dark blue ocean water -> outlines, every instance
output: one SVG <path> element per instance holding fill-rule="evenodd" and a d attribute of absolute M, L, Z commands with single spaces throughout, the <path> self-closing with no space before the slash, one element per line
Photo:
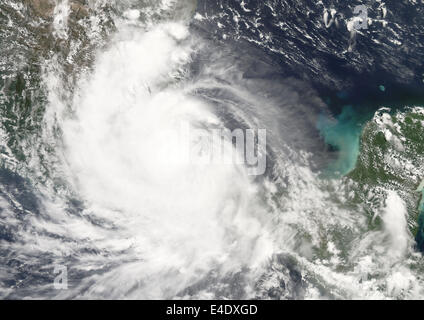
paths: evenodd
<path fill-rule="evenodd" d="M 257 59 L 262 65 L 246 69 L 246 75 L 250 77 L 262 77 L 273 79 L 292 77 L 304 81 L 305 86 L 310 86 L 316 90 L 316 95 L 326 103 L 331 114 L 323 113 L 317 121 L 316 125 L 331 150 L 340 152 L 339 158 L 330 165 L 330 170 L 346 174 L 354 167 L 359 148 L 361 129 L 365 122 L 371 119 L 375 111 L 383 106 L 398 110 L 408 106 L 424 104 L 424 32 L 422 28 L 424 24 L 424 4 L 396 1 L 384 1 L 388 15 L 383 19 L 380 3 L 373 1 L 310 1 L 306 0 L 252 1 L 245 1 L 244 6 L 238 1 L 232 0 L 200 1 L 198 3 L 198 12 L 209 18 L 206 22 L 195 22 L 194 26 L 211 38 L 230 45 L 235 51 L 239 50 L 241 55 L 248 55 L 253 60 Z M 346 22 L 354 16 L 353 12 L 355 5 L 365 5 L 368 9 L 368 17 L 374 20 L 370 26 L 353 37 L 347 29 Z M 323 23 L 323 13 L 332 9 L 336 11 L 335 15 L 339 23 L 327 29 Z M 355 44 L 351 51 L 347 50 L 351 42 Z M 384 27 L 380 20 L 386 20 L 387 24 Z M 401 44 L 392 41 L 399 39 Z M 216 28 L 217 22 L 222 27 Z"/>

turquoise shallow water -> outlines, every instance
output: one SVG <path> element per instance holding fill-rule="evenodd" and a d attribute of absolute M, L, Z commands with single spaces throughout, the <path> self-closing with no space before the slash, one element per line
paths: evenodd
<path fill-rule="evenodd" d="M 330 145 L 338 151 L 338 158 L 328 166 L 326 173 L 330 175 L 345 175 L 355 168 L 360 149 L 360 138 L 364 122 L 368 119 L 366 116 L 355 111 L 355 107 L 348 105 L 343 108 L 341 114 L 334 119 L 331 119 L 323 115 L 318 119 L 317 127 L 320 131 L 326 143 Z"/>
<path fill-rule="evenodd" d="M 323 94 L 323 97 L 331 111 L 336 115 L 335 118 L 330 118 L 326 115 L 321 115 L 317 122 L 317 126 L 326 143 L 334 148 L 338 153 L 337 159 L 330 164 L 327 169 L 326 175 L 333 176 L 341 176 L 346 175 L 355 168 L 360 151 L 360 143 L 362 131 L 367 122 L 371 120 L 378 109 L 384 106 L 396 110 L 403 110 L 409 106 L 419 105 L 423 105 L 424 97 L 422 90 L 389 84 L 388 80 L 378 79 L 369 80 L 363 79 L 364 81 L 357 84 L 357 87 L 347 90 Z M 363 83 L 368 83 L 365 87 Z"/>

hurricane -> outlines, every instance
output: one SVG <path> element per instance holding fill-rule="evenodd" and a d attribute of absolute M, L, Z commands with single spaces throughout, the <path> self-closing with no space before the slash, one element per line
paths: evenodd
<path fill-rule="evenodd" d="M 284 299 L 420 299 L 424 293 L 423 227 L 424 129 L 423 4 L 416 1 L 392 1 L 220 0 L 5 0 L 0 3 L 0 299 Z M 360 17 L 367 8 L 367 19 Z"/>

